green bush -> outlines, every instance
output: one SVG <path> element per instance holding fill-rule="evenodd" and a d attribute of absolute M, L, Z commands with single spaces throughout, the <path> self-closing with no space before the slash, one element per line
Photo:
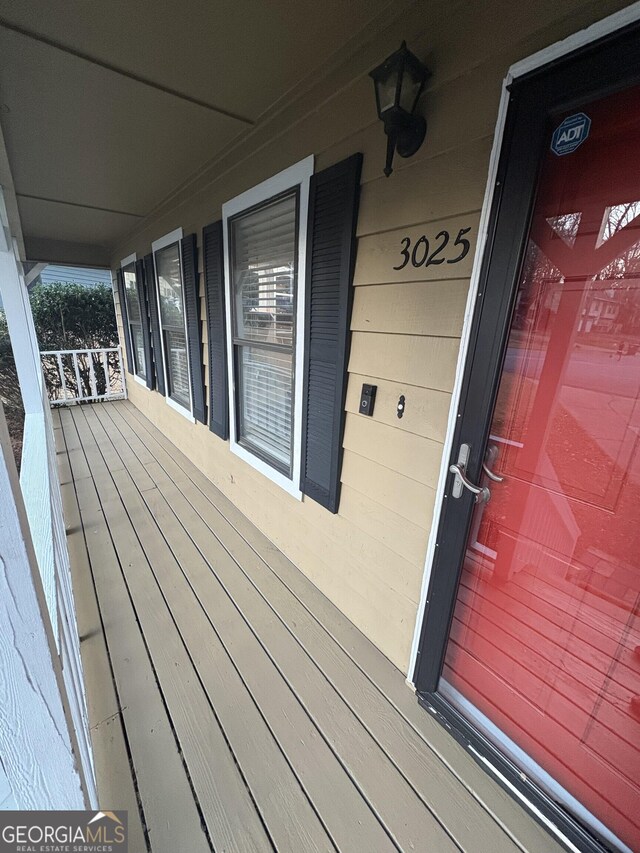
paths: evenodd
<path fill-rule="evenodd" d="M 38 285 L 29 293 L 36 332 L 40 351 L 109 348 L 117 346 L 118 338 L 112 291 L 108 285 L 99 285 L 89 289 L 79 284 L 58 282 L 47 286 Z M 24 413 L 5 312 L 0 308 L 0 398 L 4 407 L 17 461 L 19 461 Z M 53 399 L 62 397 L 61 383 L 55 358 L 42 364 L 49 394 Z M 91 394 L 90 368 L 88 359 L 84 357 L 79 360 L 79 373 L 83 392 L 87 396 Z M 74 389 L 77 383 L 71 359 L 67 357 L 62 360 L 68 387 Z M 93 365 L 98 394 L 105 392 L 104 372 L 96 360 Z M 116 370 L 118 360 L 114 358 L 112 366 Z"/>
<path fill-rule="evenodd" d="M 99 285 L 90 289 L 78 284 L 61 282 L 48 285 L 37 285 L 29 294 L 40 351 L 61 350 L 95 349 L 115 347 L 118 343 L 117 330 L 112 291 L 108 285 Z M 56 358 L 44 358 L 43 369 L 47 386 L 51 399 L 59 399 L 64 395 Z M 90 362 L 88 356 L 80 356 L 78 360 L 82 396 L 91 396 L 91 377 Z M 76 390 L 77 382 L 71 356 L 63 356 L 62 361 L 67 388 Z M 104 372 L 97 357 L 93 357 L 94 374 L 97 394 L 105 394 L 106 384 Z M 112 357 L 110 365 L 112 376 L 117 366 L 117 360 Z"/>
<path fill-rule="evenodd" d="M 103 348 L 116 346 L 118 342 L 112 290 L 108 285 L 101 285 L 90 288 L 77 284 L 60 282 L 49 285 L 37 285 L 29 294 L 40 351 Z"/>

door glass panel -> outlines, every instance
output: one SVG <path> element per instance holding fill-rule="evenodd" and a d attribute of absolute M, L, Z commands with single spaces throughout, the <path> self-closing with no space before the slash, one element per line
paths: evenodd
<path fill-rule="evenodd" d="M 557 783 L 629 847 L 640 850 L 640 630 L 638 608 L 640 593 L 640 206 L 640 87 L 633 88 L 552 118 L 520 282 L 485 462 L 504 482 L 484 481 L 491 488 L 491 500 L 475 509 L 440 689 L 469 714 L 469 703 L 490 721 L 491 736 L 504 747 L 503 734 L 554 780 L 538 775 L 548 789 Z M 551 150 L 552 133 L 566 117 L 581 111 L 592 120 L 588 137 L 572 151 L 559 156 Z"/>

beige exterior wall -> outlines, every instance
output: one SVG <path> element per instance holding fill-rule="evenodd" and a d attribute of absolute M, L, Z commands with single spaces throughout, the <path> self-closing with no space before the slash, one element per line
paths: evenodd
<path fill-rule="evenodd" d="M 340 512 L 334 516 L 310 499 L 298 502 L 229 451 L 229 446 L 200 424 L 191 425 L 159 395 L 130 380 L 129 397 L 400 669 L 407 668 L 417 609 L 470 276 L 502 81 L 510 65 L 629 4 L 607 0 L 530 0 L 525 4 L 489 0 L 483 3 L 419 3 L 404 9 L 400 17 L 328 73 L 313 87 L 245 137 L 176 193 L 121 245 L 113 260 L 114 267 L 129 253 L 148 254 L 152 241 L 177 227 L 200 234 L 203 226 L 220 217 L 222 203 L 312 153 L 317 171 L 359 150 L 364 154 L 345 435 Z M 393 176 L 383 177 L 385 138 L 376 114 L 369 70 L 399 45 L 403 37 L 434 73 L 421 105 L 428 122 L 427 139 L 417 155 L 406 161 L 396 157 Z M 444 227 L 454 235 L 469 225 L 472 249 L 463 263 L 417 270 L 410 266 L 399 272 L 401 237 L 434 236 Z M 364 381 L 379 386 L 373 418 L 357 415 L 360 387 Z M 400 421 L 395 414 L 399 394 L 406 395 L 406 414 Z"/>

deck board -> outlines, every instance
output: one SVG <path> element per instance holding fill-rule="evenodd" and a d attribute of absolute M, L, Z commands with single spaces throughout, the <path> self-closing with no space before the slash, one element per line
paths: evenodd
<path fill-rule="evenodd" d="M 133 786 L 137 786 L 153 853 L 178 849 L 211 850 L 478 851 L 552 851 L 561 849 L 416 702 L 401 673 L 132 405 L 125 401 L 62 410 L 59 428 L 68 452 L 60 473 L 74 477 L 65 494 L 71 517 L 76 496 L 85 536 L 73 545 L 78 561 L 84 559 L 78 543 L 87 540 L 84 571 L 91 570 L 116 689 L 122 735 L 131 752 Z M 147 699 L 157 713 L 162 734 L 149 730 Z M 109 766 L 98 767 L 100 795 L 108 789 Z M 86 591 L 77 597 L 78 609 L 92 605 Z M 88 680 L 88 692 L 97 691 L 96 677 Z M 95 759 L 107 763 L 103 747 Z"/>
<path fill-rule="evenodd" d="M 150 512 L 144 501 L 151 500 L 150 507 L 160 504 L 155 490 L 138 491 L 127 471 L 113 471 L 114 482 L 148 559 L 157 585 L 148 582 L 140 584 L 141 596 L 147 595 L 149 601 L 140 603 L 145 608 L 150 605 L 152 611 L 167 610 L 158 597 L 160 592 L 170 608 L 175 624 L 173 637 L 189 651 L 212 706 L 223 717 L 228 736 L 237 716 L 236 708 L 251 704 L 251 699 L 236 692 L 234 702 L 225 691 L 234 686 L 228 672 L 226 682 L 211 678 L 212 647 L 217 638 L 178 561 L 181 532 L 171 511 L 164 511 L 160 527 L 156 514 Z M 260 777 L 263 796 L 258 802 L 270 836 L 278 850 L 331 850 L 333 846 L 287 766 L 282 769 L 277 750 L 270 748 L 272 739 L 267 732 L 254 731 L 255 714 L 250 726 L 242 720 L 236 736 L 228 739 L 240 747 L 245 759 L 229 754 L 232 765 L 222 765 L 222 752 L 228 750 L 223 743 L 211 744 L 210 729 L 212 724 L 203 710 L 199 711 L 204 720 L 198 721 L 198 711 L 192 707 L 187 710 L 197 719 L 189 721 L 180 709 L 182 719 L 174 718 L 177 730 L 188 735 L 185 746 L 201 746 L 204 755 L 215 756 L 212 777 L 229 803 L 218 818 L 226 822 L 231 819 L 246 832 L 257 819 L 257 812 L 249 798 L 249 787 L 243 782 L 244 790 L 240 790 L 229 776 L 239 768 L 251 775 L 255 753 L 245 747 L 249 741 L 271 768 L 270 778 Z M 215 849 L 233 849 L 232 838 L 215 838 L 216 814 L 212 814 L 211 834 Z M 205 816 L 209 811 L 201 796 L 202 782 L 191 773 Z M 182 706 L 184 701 L 178 694 L 167 698 L 171 708 Z M 222 707 L 216 700 L 224 683 L 226 700 Z M 183 655 L 180 647 L 172 651 L 177 663 Z M 269 846 L 264 833 L 257 833 L 262 838 L 262 850 Z M 171 542 L 176 552 L 169 552 L 164 536 Z M 103 433 L 103 440 L 95 433 L 98 443 L 111 440 Z M 197 731 L 194 745 L 192 729 L 204 727 L 204 731 Z M 205 580 L 209 579 L 210 570 L 203 566 Z M 194 556 L 192 552 L 186 561 L 192 566 Z M 164 645 L 171 628 L 166 626 Z M 153 648 L 154 639 L 148 635 L 148 641 Z M 185 757 L 190 767 L 192 763 L 185 751 Z M 274 786 L 278 787 L 278 796 L 273 795 Z M 130 550 L 135 550 L 135 543 L 129 543 Z M 218 657 L 224 650 L 218 647 Z M 291 820 L 292 810 L 297 817 Z"/>
<path fill-rule="evenodd" d="M 158 563 L 169 558 L 141 502 L 136 505 L 130 481 L 117 488 L 102 453 L 103 443 L 94 431 L 95 445 L 86 450 L 101 504 L 145 644 L 148 649 L 173 729 L 181 732 L 180 749 L 215 849 L 229 849 L 234 842 L 242 851 L 261 851 L 268 845 L 268 840 L 247 788 L 243 781 L 191 661 L 154 577 L 154 571 Z M 84 417 L 85 406 L 74 409 L 77 426 Z M 97 431 L 99 423 L 93 418 L 89 429 Z"/>
<path fill-rule="evenodd" d="M 405 725 L 389 703 L 381 702 L 372 685 L 345 654 L 319 627 L 302 606 L 271 573 L 264 571 L 264 565 L 258 556 L 194 486 L 173 465 L 170 474 L 156 466 L 149 466 L 152 477 L 194 539 L 206 545 L 214 563 L 230 565 L 226 586 L 236 600 L 247 597 L 237 593 L 236 579 L 244 575 L 258 594 L 246 605 L 255 630 L 262 626 L 263 641 L 273 658 L 282 662 L 286 672 L 307 674 L 307 681 L 297 689 L 297 694 L 324 734 L 346 762 L 353 752 L 356 761 L 366 753 L 364 747 L 369 746 L 374 753 L 374 766 L 353 768 L 353 775 L 362 780 L 364 793 L 373 805 L 393 799 L 396 804 L 391 824 L 401 821 L 411 827 L 414 837 L 402 839 L 391 825 L 388 829 L 402 846 L 427 841 L 439 850 L 447 850 L 450 843 L 432 822 L 443 824 L 451 836 L 462 846 L 471 847 L 484 827 L 492 823 L 478 803 L 469 800 L 468 794 L 443 764 L 429 760 L 416 733 Z M 337 709 L 339 720 L 362 728 L 354 739 L 350 729 L 345 743 L 342 727 L 335 733 L 335 718 L 327 719 L 324 708 Z M 499 836 L 492 841 L 497 850 L 512 850 L 513 846 L 507 838 Z M 381 788 L 374 793 L 368 789 L 372 780 L 377 780 Z M 219 558 L 222 543 L 229 557 L 236 562 Z M 427 808 L 415 811 L 416 794 Z M 397 770 L 407 780 L 412 791 L 399 781 Z M 401 807 L 403 803 L 411 812 L 403 817 Z M 459 821 L 461 810 L 465 810 L 467 820 Z M 314 709 L 307 704 L 315 692 Z M 351 714 L 340 708 L 341 701 L 346 704 Z M 429 809 L 435 817 L 427 823 Z M 380 749 L 375 750 L 366 733 Z M 309 662 L 318 670 L 309 671 Z M 271 618 L 276 615 L 281 624 Z"/>
<path fill-rule="evenodd" d="M 128 810 L 130 844 L 133 849 L 144 850 L 146 845 L 124 732 L 120 705 L 116 692 L 99 611 L 78 507 L 73 484 L 68 483 L 62 487 L 64 509 L 68 527 L 68 538 L 74 595 L 76 606 L 89 718 L 95 763 L 99 769 L 108 765 L 109 772 L 100 777 L 100 790 L 105 802 L 111 804 L 113 809 Z"/>
<path fill-rule="evenodd" d="M 211 849 L 200 826 L 200 819 L 182 761 L 176 745 L 163 702 L 124 582 L 121 570 L 93 480 L 88 476 L 76 481 L 78 503 L 87 539 L 88 553 L 105 629 L 105 636 L 113 668 L 123 720 L 131 748 L 132 758 L 153 853 L 173 853 L 181 848 L 185 836 L 189 837 L 190 849 L 203 852 Z M 65 435 L 78 434 L 71 412 L 61 413 Z M 83 440 L 86 449 L 91 448 L 86 436 Z M 98 771 L 98 780 L 109 770 Z M 101 802 L 101 806 L 111 808 L 110 804 Z"/>

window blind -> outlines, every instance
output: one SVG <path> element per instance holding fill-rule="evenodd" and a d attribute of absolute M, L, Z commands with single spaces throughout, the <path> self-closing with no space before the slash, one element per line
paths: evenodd
<path fill-rule="evenodd" d="M 245 346 L 241 347 L 240 382 L 241 397 L 240 408 L 240 432 L 257 448 L 273 456 L 288 468 L 291 455 L 292 389 L 292 357 L 291 353 L 265 350 Z"/>
<path fill-rule="evenodd" d="M 141 315 L 138 297 L 136 277 L 135 272 L 125 269 L 124 272 L 124 279 L 129 322 L 133 324 L 139 324 L 141 320 Z"/>
<path fill-rule="evenodd" d="M 185 330 L 179 243 L 174 243 L 155 252 L 155 259 L 160 307 L 160 318 L 164 341 L 165 364 L 167 375 L 169 396 L 181 405 L 190 410 L 189 370 Z"/>
<path fill-rule="evenodd" d="M 132 329 L 136 364 L 138 373 L 144 378 L 146 374 L 145 354 L 144 347 L 144 341 L 142 329 L 140 326 L 133 326 Z"/>
<path fill-rule="evenodd" d="M 187 409 L 190 405 L 188 360 L 185 335 L 183 331 L 165 330 L 165 335 L 168 369 L 170 380 L 170 392 L 172 397 Z"/>
<path fill-rule="evenodd" d="M 239 398 L 237 407 L 238 411 L 239 443 L 247 445 L 288 474 L 292 468 L 293 353 L 295 330 L 294 318 L 296 271 L 297 192 L 272 201 L 237 217 L 230 223 L 233 308 L 232 325 Z"/>
<path fill-rule="evenodd" d="M 146 379 L 146 363 L 144 350 L 142 326 L 142 313 L 135 269 L 133 264 L 123 270 L 124 288 L 127 308 L 128 330 L 131 340 L 134 371 L 139 377 Z"/>

